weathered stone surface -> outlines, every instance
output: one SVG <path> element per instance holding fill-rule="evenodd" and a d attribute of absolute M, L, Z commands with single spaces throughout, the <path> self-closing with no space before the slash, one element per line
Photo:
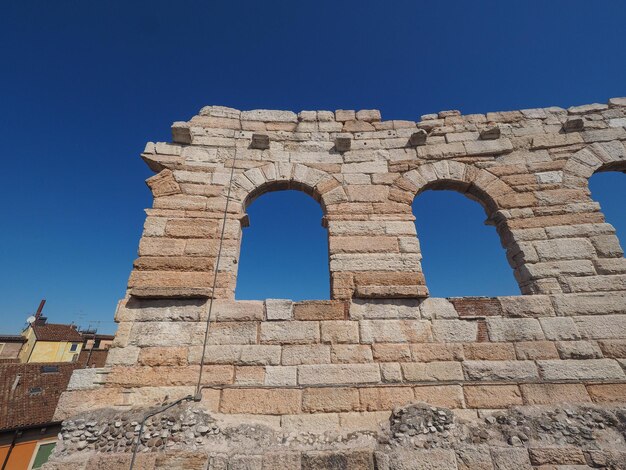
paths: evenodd
<path fill-rule="evenodd" d="M 434 320 L 432 323 L 432 328 L 434 340 L 440 342 L 471 342 L 476 341 L 478 330 L 478 324 L 474 322 L 462 320 Z"/>
<path fill-rule="evenodd" d="M 291 320 L 293 315 L 293 304 L 291 300 L 277 299 L 266 299 L 265 303 L 265 307 L 266 315 L 267 320 Z"/>
<path fill-rule="evenodd" d="M 520 387 L 525 403 L 529 405 L 549 405 L 562 403 L 565 397 L 567 397 L 567 401 L 573 403 L 581 403 L 590 402 L 590 398 L 584 385 L 580 384 L 521 384 Z"/>
<path fill-rule="evenodd" d="M 260 341 L 265 344 L 300 344 L 317 343 L 320 339 L 319 322 L 291 321 L 277 321 L 275 322 L 261 323 L 260 332 Z"/>
<path fill-rule="evenodd" d="M 352 364 L 348 365 L 336 364 L 328 365 L 304 365 L 298 366 L 298 383 L 302 385 L 329 384 L 377 383 L 381 381 L 379 366 L 376 364 Z"/>
<path fill-rule="evenodd" d="M 625 378 L 624 372 L 615 360 L 607 359 L 591 359 L 587 360 L 570 360 L 536 361 L 542 377 L 547 380 L 570 380 L 574 379 L 583 380 L 606 379 L 621 379 Z"/>
<path fill-rule="evenodd" d="M 329 321 L 321 322 L 321 341 L 325 343 L 359 343 L 359 327 L 358 322 L 352 321 L 344 321 L 338 320 L 336 321 Z"/>
<path fill-rule="evenodd" d="M 254 393 L 250 393 L 250 390 L 242 389 L 225 389 L 222 393 L 222 398 L 220 404 L 220 411 L 226 413 L 276 414 L 294 414 L 300 412 L 301 404 L 301 391 L 293 389 L 254 389 Z"/>
<path fill-rule="evenodd" d="M 309 320 L 343 320 L 345 317 L 345 313 L 346 307 L 344 302 L 338 301 L 309 301 L 305 302 L 295 303 L 293 307 L 293 316 L 295 320 L 300 320 L 304 321 Z"/>
<path fill-rule="evenodd" d="M 415 382 L 463 380 L 463 371 L 460 363 L 451 361 L 447 362 L 432 362 L 423 364 L 419 363 L 401 363 L 403 375 L 407 381 Z"/>
<path fill-rule="evenodd" d="M 411 320 L 361 320 L 359 324 L 361 338 L 361 342 L 365 343 L 388 342 L 419 342 L 430 341 L 432 336 L 429 323 L 425 321 Z"/>
<path fill-rule="evenodd" d="M 319 364 L 327 364 L 331 362 L 331 349 L 329 345 L 323 344 L 311 344 L 307 345 L 284 345 L 282 351 L 282 358 L 281 360 L 283 365 Z"/>
<path fill-rule="evenodd" d="M 503 408 L 516 405 L 520 405 L 523 403 L 522 399 L 522 395 L 517 385 L 478 385 L 476 386 L 465 386 L 463 389 L 467 406 L 474 408 Z"/>
<path fill-rule="evenodd" d="M 325 413 L 332 412 L 341 412 L 357 410 L 360 406 L 359 391 L 355 388 L 347 388 L 335 387 L 333 388 L 305 388 L 303 392 L 303 402 L 302 407 L 304 412 L 321 412 Z"/>
<path fill-rule="evenodd" d="M 277 345 L 207 345 L 205 355 L 205 364 L 212 364 L 258 365 L 276 365 L 280 364 L 281 358 L 281 347 Z M 202 346 L 195 346 L 189 349 L 189 363 L 199 363 L 202 352 Z"/>
<path fill-rule="evenodd" d="M 454 451 L 441 449 L 413 451 L 409 450 L 399 449 L 388 455 L 377 453 L 376 458 L 377 469 L 384 470 L 447 470 L 456 468 L 456 461 Z"/>
<path fill-rule="evenodd" d="M 506 381 L 515 380 L 526 380 L 538 378 L 537 367 L 533 361 L 463 361 L 463 368 L 466 375 L 469 380 L 502 380 Z"/>
<path fill-rule="evenodd" d="M 544 335 L 539 322 L 534 319 L 521 318 L 517 319 L 493 318 L 486 318 L 490 340 L 498 342 L 503 341 L 528 341 L 544 339 Z"/>
<path fill-rule="evenodd" d="M 415 300 L 400 300 L 396 299 L 384 300 L 365 300 L 357 299 L 350 303 L 350 318 L 355 320 L 368 319 L 390 319 L 395 318 L 416 319 L 420 319 L 420 303 Z"/>
<path fill-rule="evenodd" d="M 491 454 L 495 470 L 532 470 L 532 468 L 526 448 L 513 448 L 510 447 L 506 448 L 491 448 Z"/>
<path fill-rule="evenodd" d="M 580 335 L 574 321 L 570 318 L 561 318 L 554 317 L 552 318 L 540 318 L 539 320 L 547 340 L 575 340 L 580 338 Z"/>

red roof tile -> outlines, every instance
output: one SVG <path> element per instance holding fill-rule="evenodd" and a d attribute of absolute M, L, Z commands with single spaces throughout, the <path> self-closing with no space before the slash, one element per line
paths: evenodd
<path fill-rule="evenodd" d="M 36 425 L 43 425 L 51 423 L 60 395 L 66 388 L 73 370 L 81 366 L 75 363 L 30 363 L 28 364 L 0 364 L 0 430 L 11 429 Z M 59 368 L 57 372 L 42 373 L 42 366 Z"/>
<path fill-rule="evenodd" d="M 38 341 L 63 341 L 82 342 L 83 340 L 81 335 L 74 326 L 63 324 L 39 324 L 33 323 L 31 326 Z"/>

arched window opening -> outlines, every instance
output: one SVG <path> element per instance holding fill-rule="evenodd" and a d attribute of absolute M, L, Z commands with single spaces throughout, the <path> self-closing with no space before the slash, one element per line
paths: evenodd
<path fill-rule="evenodd" d="M 507 261 L 506 252 L 501 244 L 499 236 L 493 224 L 487 225 L 483 222 L 492 202 L 483 200 L 475 194 L 461 193 L 434 186 L 418 195 L 413 202 L 413 213 L 416 218 L 416 228 L 420 242 L 422 255 L 422 266 L 431 297 L 490 296 L 519 295 L 519 289 L 512 270 Z"/>
<path fill-rule="evenodd" d="M 297 300 L 314 299 L 329 300 L 330 286 L 328 243 L 328 232 L 321 224 L 323 214 L 319 203 L 303 192 L 294 190 L 279 190 L 254 197 L 246 210 L 250 220 L 250 226 L 244 229 L 239 260 L 237 285 L 235 295 L 238 300 L 277 298 Z"/>
<path fill-rule="evenodd" d="M 615 168 L 607 167 L 596 173 L 589 179 L 589 188 L 591 192 L 593 200 L 599 203 L 607 223 L 611 224 L 616 229 L 616 234 L 623 249 L 626 242 L 626 206 L 623 201 L 626 201 L 626 168 Z"/>

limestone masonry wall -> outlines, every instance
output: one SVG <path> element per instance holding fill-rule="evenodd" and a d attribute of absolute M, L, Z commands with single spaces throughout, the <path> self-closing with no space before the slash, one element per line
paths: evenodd
<path fill-rule="evenodd" d="M 626 378 L 626 261 L 614 230 L 590 196 L 587 179 L 597 171 L 626 171 L 626 98 L 615 98 L 605 104 L 467 115 L 452 110 L 424 116 L 421 121 L 382 121 L 379 111 L 242 111 L 221 107 L 205 107 L 189 121 L 173 124 L 173 143 L 148 143 L 142 157 L 157 174 L 146 182 L 154 194 L 125 298 L 120 301 L 115 317 L 119 325 L 105 368 L 76 371 L 57 408 L 57 418 L 67 420 L 55 461 L 83 465 L 90 459 L 100 468 L 118 468 L 136 438 L 141 440 L 145 468 L 380 468 L 558 468 L 545 466 L 573 464 L 599 468 L 626 468 Z M 234 301 L 242 229 L 249 225 L 245 207 L 264 192 L 290 188 L 302 190 L 321 203 L 329 239 L 331 300 L 294 302 L 288 300 Z M 421 256 L 411 208 L 414 197 L 425 189 L 454 189 L 483 204 L 489 223 L 495 225 L 523 295 L 493 298 L 430 298 L 420 264 Z M 148 408 L 193 394 L 199 371 L 209 302 L 213 298 L 213 317 L 204 361 L 202 400 L 184 413 L 207 417 L 189 423 L 173 415 L 140 437 L 133 420 Z M 204 439 L 225 423 L 274 430 L 255 440 L 239 428 L 218 443 Z M 390 451 L 399 446 L 400 450 L 436 447 L 451 449 L 452 454 L 437 454 L 432 465 Z M 489 432 L 495 409 L 511 427 L 533 421 L 534 437 L 522 439 L 530 430 Z M 213 278 L 232 165 L 234 176 L 216 287 Z M 558 422 L 595 413 L 604 418 L 569 428 L 540 426 L 549 417 Z M 284 452 L 270 465 L 260 456 L 271 440 L 298 454 L 291 462 Z M 457 421 L 453 428 L 431 424 L 433 417 L 399 428 L 406 418 L 427 413 Z M 308 457 L 306 451 L 344 451 L 339 457 Z M 413 438 L 422 432 L 443 433 L 433 442 Z M 166 438 L 174 426 L 180 434 L 171 443 Z M 347 452 L 367 448 L 364 458 Z M 538 450 L 538 445 L 557 446 L 557 450 Z M 250 454 L 239 462 L 233 454 Z M 428 404 L 416 412 L 415 403 Z"/>

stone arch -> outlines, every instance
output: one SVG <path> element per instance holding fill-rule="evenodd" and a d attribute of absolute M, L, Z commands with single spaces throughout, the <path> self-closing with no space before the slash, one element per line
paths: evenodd
<path fill-rule="evenodd" d="M 277 162 L 249 169 L 234 177 L 231 195 L 233 200 L 241 205 L 241 209 L 244 213 L 249 204 L 264 193 L 281 190 L 294 189 L 304 192 L 320 203 L 324 215 L 326 215 L 330 205 L 347 200 L 346 195 L 338 180 L 321 170 L 297 163 Z"/>
<path fill-rule="evenodd" d="M 508 262 L 514 270 L 514 274 L 522 293 L 532 293 L 533 289 L 527 289 L 519 273 L 525 262 L 524 244 L 519 241 L 515 234 L 515 230 L 509 226 L 510 213 L 509 209 L 520 207 L 525 207 L 534 203 L 534 196 L 529 193 L 519 193 L 489 171 L 465 163 L 453 161 L 441 161 L 434 163 L 427 163 L 405 173 L 394 183 L 395 191 L 402 193 L 401 199 L 412 203 L 417 196 L 424 191 L 431 189 L 436 190 L 450 190 L 458 192 L 479 203 L 483 208 L 487 216 L 486 224 L 494 225 L 499 236 L 502 247 L 506 250 Z"/>
<path fill-rule="evenodd" d="M 484 169 L 480 169 L 464 163 L 453 161 L 440 161 L 435 163 L 427 163 L 405 173 L 394 183 L 396 189 L 405 193 L 404 199 L 412 201 L 420 193 L 428 189 L 443 190 L 453 190 L 463 194 L 482 205 L 490 221 L 494 221 L 499 210 L 527 205 L 529 198 L 514 190 L 496 176 Z"/>
<path fill-rule="evenodd" d="M 325 172 L 299 163 L 279 162 L 274 162 L 257 167 L 251 168 L 239 174 L 234 177 L 231 191 L 231 201 L 235 203 L 239 219 L 243 228 L 249 226 L 249 220 L 246 212 L 251 203 L 266 193 L 287 190 L 296 190 L 305 193 L 317 202 L 321 207 L 323 216 L 321 222 L 326 229 L 326 216 L 330 207 L 340 201 L 339 192 L 346 197 L 342 187 L 336 179 Z M 238 250 L 237 257 L 240 256 L 241 245 L 243 234 L 240 229 L 238 237 Z M 330 253 L 328 252 L 328 262 L 330 266 Z"/>
<path fill-rule="evenodd" d="M 626 146 L 620 141 L 612 141 L 608 142 L 594 143 L 574 153 L 568 160 L 563 169 L 563 183 L 564 187 L 573 188 L 586 187 L 588 179 L 596 172 L 611 171 L 615 171 L 626 172 Z"/>

